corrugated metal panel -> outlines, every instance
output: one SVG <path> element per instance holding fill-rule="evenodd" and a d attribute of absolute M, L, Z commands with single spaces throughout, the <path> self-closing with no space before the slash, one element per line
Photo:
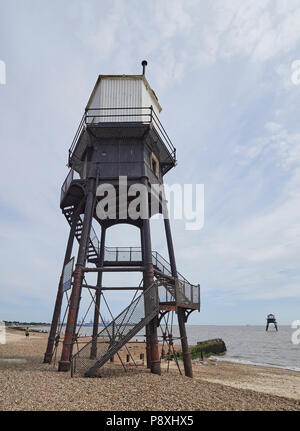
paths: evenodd
<path fill-rule="evenodd" d="M 159 118 L 159 111 L 154 99 L 151 93 L 151 89 L 147 88 L 145 84 L 143 82 L 142 89 L 142 106 L 144 106 L 148 107 L 152 106 L 155 113 Z"/>
<path fill-rule="evenodd" d="M 86 119 L 87 123 L 91 123 L 95 122 L 95 123 L 99 122 L 99 120 L 101 113 L 98 109 L 100 106 L 99 102 L 100 98 L 100 85 L 98 82 L 98 84 L 94 89 L 92 97 L 90 98 L 89 109 L 92 110 L 88 112 L 89 117 Z"/>
<path fill-rule="evenodd" d="M 115 110 L 103 108 L 137 108 L 141 107 L 148 108 L 152 105 L 157 117 L 159 114 L 160 107 L 149 85 L 143 76 L 107 76 L 103 75 L 98 81 L 94 89 L 91 97 L 89 101 L 88 107 L 95 109 L 88 114 L 93 114 L 88 120 L 88 122 L 97 122 L 101 121 L 106 122 L 141 122 L 139 121 L 149 122 L 151 113 L 150 109 L 121 109 Z"/>
<path fill-rule="evenodd" d="M 100 81 L 100 98 L 99 102 L 101 108 L 133 108 L 142 106 L 141 87 L 141 80 L 139 79 L 106 78 Z M 120 122 L 129 121 L 142 121 L 138 116 L 126 116 L 126 114 L 132 115 L 137 114 L 139 110 L 131 110 L 121 109 L 116 111 L 106 110 L 102 111 L 103 115 L 109 115 L 101 121 L 113 121 Z M 113 117 L 110 115 L 116 115 L 120 112 L 120 116 Z"/>

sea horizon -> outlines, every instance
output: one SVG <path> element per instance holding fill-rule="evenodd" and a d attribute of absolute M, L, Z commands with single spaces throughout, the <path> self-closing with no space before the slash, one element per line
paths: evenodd
<path fill-rule="evenodd" d="M 218 361 L 225 361 L 241 363 L 252 365 L 260 365 L 288 369 L 296 371 L 300 371 L 300 344 L 293 344 L 292 339 L 292 335 L 295 330 L 289 325 L 278 325 L 278 332 L 271 326 L 267 332 L 264 325 L 247 324 L 243 325 L 198 325 L 192 324 L 186 326 L 189 345 L 196 345 L 197 342 L 216 338 L 220 338 L 225 342 L 227 350 L 224 356 L 213 356 L 212 358 Z M 82 326 L 80 332 L 81 336 L 89 337 L 92 333 L 92 326 Z M 180 344 L 178 325 L 173 325 L 172 332 L 175 344 Z M 50 326 L 36 326 L 34 325 L 32 329 L 45 331 L 49 332 Z M 133 338 L 133 340 L 143 339 L 144 333 L 144 329 Z M 161 332 L 159 329 L 159 342 L 161 342 Z M 100 327 L 99 332 L 106 329 Z"/>

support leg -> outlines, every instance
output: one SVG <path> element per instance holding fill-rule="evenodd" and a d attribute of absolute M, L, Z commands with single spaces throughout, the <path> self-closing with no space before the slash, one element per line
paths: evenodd
<path fill-rule="evenodd" d="M 99 314 L 100 306 L 101 290 L 97 290 L 95 300 L 94 319 L 93 330 L 91 350 L 90 357 L 92 359 L 96 359 L 97 353 L 97 337 L 99 330 Z M 98 266 L 101 267 L 103 266 L 104 258 L 105 246 L 105 242 L 106 228 L 102 227 L 101 230 L 101 239 L 100 244 L 99 259 Z M 99 289 L 102 285 L 102 272 L 98 272 L 97 286 Z"/>
<path fill-rule="evenodd" d="M 62 305 L 63 295 L 62 287 L 63 277 L 63 272 L 61 273 L 58 289 L 51 326 L 46 351 L 44 357 L 44 363 L 51 363 L 57 328 Z M 74 240 L 76 227 L 80 213 L 81 204 L 74 212 L 71 226 L 64 261 L 64 265 L 69 261 L 71 257 Z"/>
<path fill-rule="evenodd" d="M 179 329 L 180 333 L 182 350 L 184 367 L 185 373 L 186 376 L 192 378 L 193 376 L 192 364 L 189 350 L 188 345 L 186 330 L 185 324 L 185 320 L 184 309 L 180 307 L 178 307 L 178 312 L 177 310 Z"/>
<path fill-rule="evenodd" d="M 159 354 L 157 332 L 158 320 L 156 315 L 151 321 L 148 326 L 148 341 L 147 343 L 149 351 L 150 367 L 151 373 L 157 374 L 161 375 L 160 359 Z M 150 224 L 149 219 L 143 219 L 143 225 L 144 253 L 144 264 L 145 268 L 144 277 L 144 287 L 145 289 L 151 285 L 153 281 L 153 277 L 154 273 L 153 271 L 152 254 L 151 242 L 150 229 Z M 151 307 L 151 304 L 145 304 L 145 310 L 147 314 L 147 309 Z"/>
<path fill-rule="evenodd" d="M 149 329 L 149 324 L 147 324 L 145 328 L 146 336 L 146 362 L 147 368 L 149 368 L 150 370 L 151 364 L 151 357 L 150 348 Z M 145 260 L 145 251 L 144 247 L 145 247 L 144 235 L 144 231 L 143 226 L 140 230 L 141 243 L 142 259 L 143 263 Z M 144 290 L 146 288 L 145 281 L 145 273 L 144 275 L 143 286 Z"/>
<path fill-rule="evenodd" d="M 83 280 L 84 274 L 83 270 L 86 260 L 90 231 L 94 208 L 95 186 L 95 179 L 90 177 L 88 184 L 88 191 L 85 208 L 83 224 L 77 259 L 76 268 L 74 272 L 74 278 L 72 291 L 66 328 L 61 358 L 59 362 L 59 371 L 67 371 L 70 369 L 72 352 L 74 342 L 74 338 L 76 330 L 77 320 Z"/>
<path fill-rule="evenodd" d="M 192 365 L 188 344 L 185 323 L 185 318 L 184 309 L 179 306 L 177 312 L 179 329 L 180 333 L 183 358 L 185 374 L 188 378 L 189 377 L 193 378 Z M 176 283 L 177 275 L 177 271 L 174 250 L 172 238 L 171 233 L 170 222 L 168 218 L 164 218 L 164 222 L 167 242 L 172 275 L 175 279 Z"/>

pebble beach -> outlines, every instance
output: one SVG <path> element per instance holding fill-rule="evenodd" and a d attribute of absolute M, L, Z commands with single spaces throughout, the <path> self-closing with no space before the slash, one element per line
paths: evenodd
<path fill-rule="evenodd" d="M 126 367 L 127 373 L 119 364 L 114 364 L 114 373 L 104 372 L 101 378 L 70 377 L 70 373 L 57 372 L 57 365 L 42 363 L 48 337 L 47 334 L 31 333 L 27 340 L 23 332 L 7 329 L 7 343 L 0 345 L 0 411 L 88 411 L 92 410 L 101 411 L 149 411 L 158 410 L 167 411 L 196 410 L 207 411 L 281 411 L 285 410 L 294 411 L 300 410 L 300 372 L 210 360 L 193 364 L 194 378 L 190 379 L 180 374 L 174 362 L 167 368 L 167 362 L 162 362 L 162 376 L 153 375 L 143 364 L 135 367 L 130 364 Z M 135 356 L 146 350 L 143 342 L 129 346 Z"/>

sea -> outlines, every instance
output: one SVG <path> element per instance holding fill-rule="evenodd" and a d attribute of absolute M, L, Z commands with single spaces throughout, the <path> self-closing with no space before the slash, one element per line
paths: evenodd
<path fill-rule="evenodd" d="M 217 338 L 222 338 L 226 345 L 227 351 L 224 356 L 214 356 L 213 358 L 219 361 L 226 361 L 245 364 L 249 364 L 288 369 L 296 371 L 300 371 L 300 336 L 295 337 L 298 344 L 292 343 L 292 335 L 296 330 L 291 328 L 291 326 L 278 326 L 278 333 L 272 324 L 267 332 L 264 326 L 249 325 L 241 326 L 188 325 L 186 327 L 189 345 L 195 345 L 198 341 L 202 341 Z M 172 333 L 174 338 L 174 343 L 180 343 L 179 336 L 179 330 L 177 325 L 173 325 Z M 90 336 L 92 333 L 92 327 L 82 327 L 79 333 L 83 336 Z M 141 341 L 143 339 L 144 330 L 133 338 Z M 33 329 L 49 330 L 49 327 L 45 326 L 38 327 L 34 325 Z M 103 328 L 99 327 L 99 331 Z"/>

